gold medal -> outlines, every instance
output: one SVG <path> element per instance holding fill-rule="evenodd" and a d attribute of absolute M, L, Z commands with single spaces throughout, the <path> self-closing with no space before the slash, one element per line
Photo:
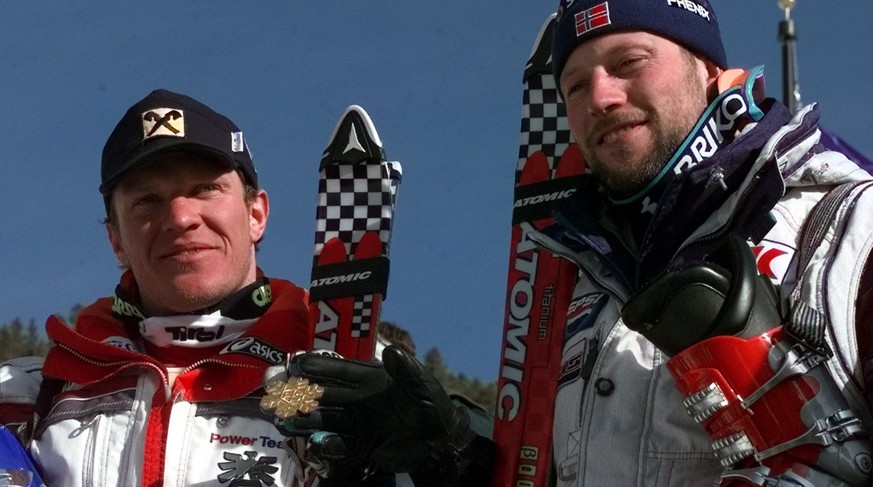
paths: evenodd
<path fill-rule="evenodd" d="M 272 411 L 276 417 L 285 420 L 292 418 L 300 414 L 308 414 L 314 411 L 318 405 L 318 401 L 324 393 L 323 387 L 310 382 L 304 378 L 292 377 L 284 382 L 279 380 L 273 381 L 265 385 L 266 395 L 260 400 L 261 409 Z"/>

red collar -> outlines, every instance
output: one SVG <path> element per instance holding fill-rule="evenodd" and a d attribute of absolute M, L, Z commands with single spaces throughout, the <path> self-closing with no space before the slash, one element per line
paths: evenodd
<path fill-rule="evenodd" d="M 189 400 L 223 400 L 242 397 L 260 388 L 264 371 L 267 367 L 283 360 L 286 353 L 307 349 L 312 340 L 308 322 L 308 296 L 305 290 L 285 280 L 270 279 L 273 301 L 268 309 L 246 334 L 222 348 L 177 379 L 177 386 L 184 390 Z M 128 369 L 151 369 L 162 376 L 166 385 L 165 367 L 152 356 L 109 344 L 115 336 L 131 339 L 124 324 L 112 315 L 112 298 L 102 298 L 83 310 L 77 319 L 74 329 L 69 327 L 56 317 L 49 318 L 46 325 L 47 334 L 56 344 L 48 354 L 43 371 L 44 375 L 81 385 L 93 384 L 110 378 Z"/>

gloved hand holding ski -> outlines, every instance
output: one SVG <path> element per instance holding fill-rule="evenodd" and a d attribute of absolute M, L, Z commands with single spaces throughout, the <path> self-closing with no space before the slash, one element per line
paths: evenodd
<path fill-rule="evenodd" d="M 383 364 L 342 359 L 317 353 L 302 354 L 294 357 L 288 367 L 288 376 L 305 379 L 324 388 L 315 412 L 293 416 L 284 422 L 283 429 L 293 435 L 310 435 L 308 452 L 324 463 L 327 478 L 345 477 L 346 481 L 355 481 L 372 471 L 409 472 L 416 486 L 454 486 L 466 460 L 461 454 L 473 441 L 476 436 L 469 426 L 469 418 L 465 410 L 455 406 L 435 378 L 413 358 L 396 346 L 388 346 L 383 353 Z M 360 466 L 358 472 L 350 471 L 348 465 Z"/>

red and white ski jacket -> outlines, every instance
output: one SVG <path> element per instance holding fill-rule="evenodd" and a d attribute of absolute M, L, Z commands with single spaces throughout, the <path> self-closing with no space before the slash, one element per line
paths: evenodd
<path fill-rule="evenodd" d="M 270 279 L 268 287 L 257 292 L 272 294 L 272 299 L 254 299 L 268 308 L 246 331 L 216 347 L 213 354 L 186 367 L 172 383 L 165 366 L 150 355 L 139 352 L 119 315 L 125 314 L 123 301 L 102 298 L 81 312 L 73 329 L 54 317 L 47 321 L 47 334 L 55 343 L 41 369 L 31 358 L 12 361 L 0 366 L 0 421 L 12 424 L 25 423 L 34 407 L 40 415 L 30 434 L 30 448 L 48 486 L 242 486 L 305 485 L 269 415 L 262 412 L 259 405 L 265 368 L 284 362 L 287 353 L 306 349 L 313 339 L 308 334 L 307 292 L 287 281 Z"/>

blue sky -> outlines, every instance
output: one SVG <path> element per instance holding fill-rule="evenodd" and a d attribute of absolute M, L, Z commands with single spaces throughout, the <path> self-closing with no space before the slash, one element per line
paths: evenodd
<path fill-rule="evenodd" d="M 359 104 L 368 111 L 382 138 L 389 159 L 401 161 L 405 176 L 400 188 L 391 253 L 392 271 L 383 317 L 410 330 L 421 352 L 437 346 L 452 369 L 486 380 L 496 378 L 504 307 L 514 168 L 516 164 L 521 96 L 521 74 L 542 21 L 556 8 L 557 1 L 510 0 L 499 2 L 456 0 L 427 3 L 390 0 L 375 2 L 309 2 L 289 0 L 171 2 L 8 0 L 0 17 L 0 85 L 4 90 L 0 134 L 2 148 L 0 207 L 0 323 L 17 318 L 42 322 L 49 313 L 65 314 L 77 303 L 85 304 L 112 292 L 119 273 L 100 222 L 104 211 L 98 191 L 100 154 L 105 139 L 126 108 L 158 86 L 191 95 L 230 117 L 244 130 L 271 201 L 270 223 L 258 260 L 269 275 L 308 283 L 312 253 L 318 161 L 336 122 L 348 105 Z M 793 15 L 798 29 L 798 72 L 803 102 L 819 101 L 825 125 L 867 155 L 873 155 L 870 127 L 873 30 L 873 2 L 800 0 Z M 782 14 L 775 0 L 715 0 L 730 63 L 737 68 L 764 64 L 770 95 L 781 98 L 781 54 L 777 31 Z"/>

